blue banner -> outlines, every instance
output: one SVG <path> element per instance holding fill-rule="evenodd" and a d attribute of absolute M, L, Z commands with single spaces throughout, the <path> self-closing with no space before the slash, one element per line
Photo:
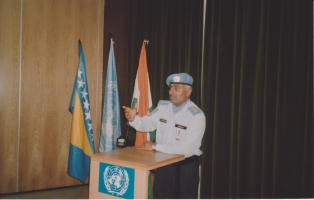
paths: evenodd
<path fill-rule="evenodd" d="M 134 169 L 120 166 L 113 165 L 105 163 L 100 163 L 99 170 L 99 186 L 98 190 L 99 192 L 114 196 L 121 198 L 130 199 L 134 199 L 134 185 L 135 171 Z"/>

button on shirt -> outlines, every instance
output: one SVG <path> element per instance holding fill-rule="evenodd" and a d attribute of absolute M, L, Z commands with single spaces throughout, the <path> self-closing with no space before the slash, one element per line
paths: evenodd
<path fill-rule="evenodd" d="M 191 100 L 187 100 L 187 101 L 183 108 L 174 113 L 172 108 L 173 104 L 169 101 L 160 101 L 154 111 L 148 115 L 143 117 L 135 116 L 134 122 L 130 122 L 130 125 L 138 131 L 143 132 L 148 132 L 153 131 L 157 128 L 156 135 L 156 150 L 162 152 L 172 154 L 178 154 L 185 155 L 185 157 L 189 157 L 194 155 L 198 156 L 202 154 L 201 150 L 199 149 L 201 145 L 201 141 L 204 134 L 205 128 L 205 116 L 201 109 L 196 106 Z"/>

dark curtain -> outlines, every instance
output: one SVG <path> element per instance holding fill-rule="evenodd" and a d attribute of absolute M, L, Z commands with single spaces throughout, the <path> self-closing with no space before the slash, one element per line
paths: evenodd
<path fill-rule="evenodd" d="M 312 1 L 296 0 L 242 0 L 207 0 L 206 14 L 204 62 L 202 107 L 207 118 L 207 126 L 202 145 L 203 154 L 202 159 L 201 198 L 313 198 L 313 78 Z"/>
<path fill-rule="evenodd" d="M 159 100 L 169 100 L 168 95 L 168 87 L 166 84 L 166 79 L 170 74 L 184 72 L 191 74 L 194 78 L 194 84 L 192 97 L 191 100 L 200 105 L 201 65 L 202 38 L 203 22 L 203 0 L 148 0 L 133 0 L 131 4 L 130 30 L 129 61 L 129 92 L 128 96 L 131 102 L 138 65 L 141 47 L 144 39 L 149 41 L 148 45 L 146 48 L 147 54 L 148 70 L 152 95 L 152 103 L 155 108 Z M 129 139 L 134 140 L 135 135 L 134 130 L 130 128 Z"/>
<path fill-rule="evenodd" d="M 313 80 L 312 1 L 300 0 L 207 0 L 205 31 L 205 38 L 202 42 L 203 0 L 131 0 L 130 26 L 128 64 L 128 98 L 131 102 L 141 46 L 144 39 L 150 40 L 147 50 L 148 67 L 154 107 L 162 99 L 168 99 L 168 89 L 165 83 L 167 76 L 173 73 L 182 72 L 190 73 L 195 79 L 192 100 L 201 107 L 207 118 L 206 131 L 202 143 L 201 182 L 201 198 L 313 198 Z M 202 67 L 202 46 L 204 42 L 204 64 Z"/>
<path fill-rule="evenodd" d="M 130 8 L 131 2 L 128 0 L 105 0 L 104 23 L 104 45 L 103 56 L 104 60 L 103 69 L 103 80 L 102 91 L 105 92 L 105 88 L 107 72 L 109 52 L 110 48 L 110 42 L 112 38 L 114 42 L 114 46 L 118 84 L 120 106 L 128 106 L 131 104 L 131 100 L 129 99 L 128 94 L 129 89 L 127 85 L 129 76 L 128 69 L 128 47 L 130 27 Z M 126 138 L 127 126 L 126 127 L 127 120 L 125 119 L 123 110 L 122 108 L 120 112 L 121 120 L 121 130 L 122 134 L 121 134 L 120 138 Z"/>

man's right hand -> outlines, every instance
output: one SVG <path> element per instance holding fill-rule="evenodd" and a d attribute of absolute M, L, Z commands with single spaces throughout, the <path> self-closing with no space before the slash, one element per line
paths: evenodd
<path fill-rule="evenodd" d="M 125 116 L 128 121 L 132 122 L 134 119 L 137 112 L 137 104 L 135 104 L 134 108 L 130 108 L 125 106 L 121 107 L 124 109 Z"/>

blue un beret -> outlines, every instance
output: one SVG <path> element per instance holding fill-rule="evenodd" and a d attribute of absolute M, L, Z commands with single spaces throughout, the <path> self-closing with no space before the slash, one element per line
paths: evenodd
<path fill-rule="evenodd" d="M 177 74 L 173 74 L 169 76 L 166 80 L 166 82 L 168 86 L 172 83 L 181 84 L 189 85 L 192 86 L 193 84 L 193 79 L 189 74 L 185 73 L 181 73 Z"/>

